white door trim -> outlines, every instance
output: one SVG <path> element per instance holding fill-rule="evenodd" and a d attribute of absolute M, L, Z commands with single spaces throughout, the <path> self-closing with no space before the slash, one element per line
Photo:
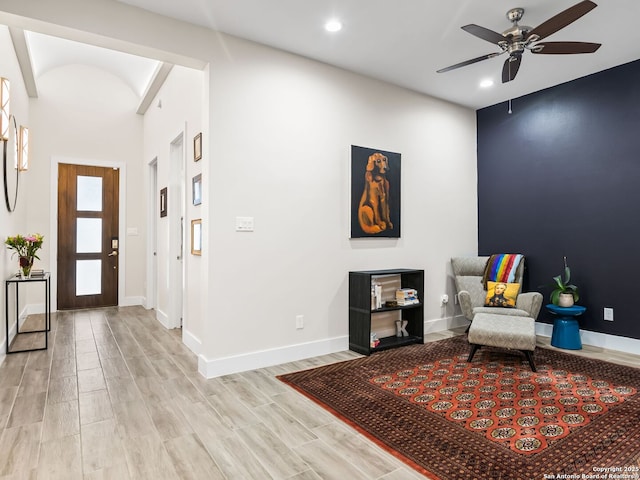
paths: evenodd
<path fill-rule="evenodd" d="M 148 164 L 148 197 L 147 220 L 147 248 L 146 301 L 145 308 L 158 310 L 158 290 L 157 247 L 157 234 L 159 210 L 158 172 L 158 158 L 156 155 Z"/>
<path fill-rule="evenodd" d="M 186 166 L 186 129 L 178 134 L 170 143 L 169 150 L 169 183 L 168 206 L 169 228 L 169 282 L 171 294 L 169 301 L 169 316 L 167 324 L 168 328 L 181 328 L 185 310 L 184 305 L 185 291 L 186 243 L 187 235 L 185 194 L 186 196 L 186 182 L 185 178 Z"/>

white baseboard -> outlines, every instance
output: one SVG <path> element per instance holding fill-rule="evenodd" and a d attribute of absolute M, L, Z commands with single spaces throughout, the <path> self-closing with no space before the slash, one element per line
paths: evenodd
<path fill-rule="evenodd" d="M 211 378 L 285 363 L 347 350 L 348 346 L 348 335 L 317 341 L 254 352 L 216 359 L 207 359 L 203 354 L 199 355 L 198 371 L 207 378 Z"/>
<path fill-rule="evenodd" d="M 627 353 L 636 354 L 640 349 L 640 340 L 631 338 L 612 335 L 580 329 L 580 335 L 583 345 L 587 345 Z M 541 336 L 552 337 L 553 325 L 540 322 L 536 322 L 536 334 Z"/>
<path fill-rule="evenodd" d="M 189 331 L 183 328 L 182 336 L 182 340 L 185 345 L 195 354 L 199 356 L 202 351 L 202 342 L 194 335 Z"/>
<path fill-rule="evenodd" d="M 212 378 L 220 376 L 304 359 L 348 350 L 348 335 L 334 338 L 261 351 L 253 352 L 217 359 L 207 359 L 203 354 L 199 355 L 199 364 L 198 369 L 201 374 L 207 378 Z M 425 321 L 425 335 L 429 333 L 468 325 L 468 320 L 462 316 L 456 316 Z M 378 330 L 379 337 L 395 335 L 395 329 Z"/>
<path fill-rule="evenodd" d="M 156 309 L 156 320 L 158 320 L 165 328 L 169 329 L 169 319 L 167 314 L 158 309 Z"/>
<path fill-rule="evenodd" d="M 44 303 L 42 306 L 42 312 L 37 312 L 39 311 L 32 312 L 28 305 L 24 307 L 22 311 L 19 315 L 18 323 L 21 328 L 29 314 L 44 313 Z M 7 335 L 1 339 L 0 346 L 1 351 L 0 356 L 0 364 L 1 366 L 6 357 L 6 347 Z M 12 320 L 9 325 L 9 331 L 7 334 L 9 339 L 13 340 L 16 334 L 17 330 L 15 321 Z"/>
<path fill-rule="evenodd" d="M 128 296 L 130 297 L 125 297 L 121 300 L 119 302 L 119 306 L 123 307 L 130 306 L 140 306 L 138 305 L 144 306 L 146 302 L 146 298 L 142 296 Z"/>
<path fill-rule="evenodd" d="M 424 321 L 424 334 L 432 333 L 462 327 L 468 326 L 470 322 L 462 315 L 456 315 L 458 316 L 432 319 Z"/>
<path fill-rule="evenodd" d="M 22 320 L 23 319 L 28 315 L 44 314 L 45 312 L 45 303 L 40 303 L 42 304 L 30 304 L 26 305 L 21 316 Z"/>

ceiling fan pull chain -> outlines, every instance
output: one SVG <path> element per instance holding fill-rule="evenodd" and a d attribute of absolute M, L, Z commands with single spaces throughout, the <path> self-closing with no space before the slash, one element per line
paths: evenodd
<path fill-rule="evenodd" d="M 512 101 L 510 98 L 508 101 L 508 114 L 512 114 Z"/>

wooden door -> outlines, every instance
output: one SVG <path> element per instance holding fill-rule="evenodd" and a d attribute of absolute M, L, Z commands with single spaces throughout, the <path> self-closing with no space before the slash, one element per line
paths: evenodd
<path fill-rule="evenodd" d="M 89 308 L 107 306 L 114 306 L 118 304 L 118 256 L 119 169 L 66 164 L 59 164 L 58 185 L 58 218 L 57 309 L 66 309 Z"/>

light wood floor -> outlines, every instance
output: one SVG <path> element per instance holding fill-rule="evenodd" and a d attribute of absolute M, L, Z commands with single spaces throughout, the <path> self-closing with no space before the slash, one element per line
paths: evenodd
<path fill-rule="evenodd" d="M 275 375 L 358 357 L 354 352 L 345 352 L 209 380 L 197 374 L 197 358 L 180 342 L 179 331 L 167 331 L 154 320 L 154 313 L 137 306 L 53 314 L 49 350 L 8 355 L 0 368 L 0 479 L 172 479 L 287 479 L 306 480 L 319 479 L 356 480 L 360 479 L 413 480 L 425 478 L 295 391 L 275 379 Z M 640 367 L 640 357 L 587 348 L 579 353 Z M 464 329 L 427 335 L 427 340 L 437 340 L 462 333 Z M 35 334 L 20 336 L 22 344 L 34 341 Z M 28 321 L 42 321 L 41 315 Z"/>

